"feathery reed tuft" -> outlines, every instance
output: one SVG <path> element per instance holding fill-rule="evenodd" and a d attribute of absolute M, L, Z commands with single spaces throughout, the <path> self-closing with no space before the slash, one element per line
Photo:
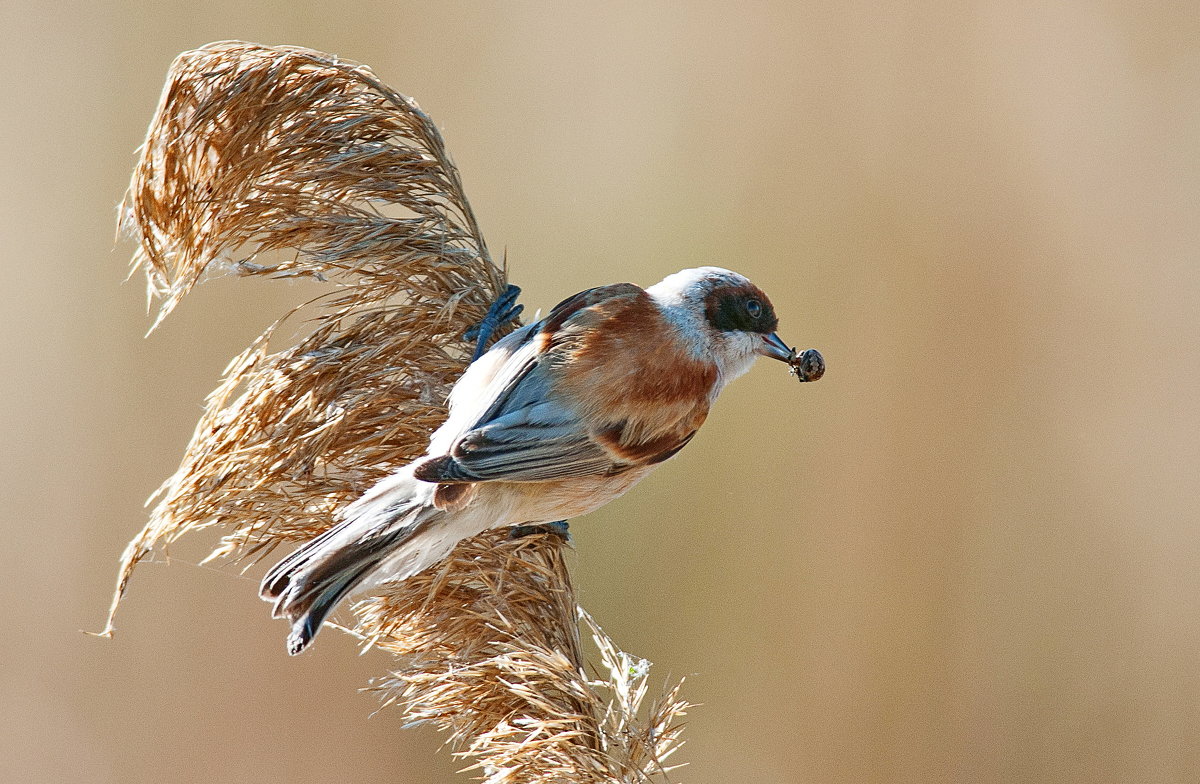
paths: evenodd
<path fill-rule="evenodd" d="M 111 634 L 114 614 L 137 564 L 156 548 L 192 531 L 218 526 L 225 532 L 209 559 L 257 560 L 285 542 L 309 539 L 333 525 L 335 513 L 387 472 L 419 455 L 445 414 L 444 401 L 474 347 L 462 338 L 506 287 L 506 273 L 493 263 L 440 134 L 415 102 L 384 85 L 368 68 L 311 49 L 217 42 L 179 56 L 173 64 L 122 208 L 121 230 L 139 243 L 132 264 L 147 275 L 149 297 L 160 302 L 156 326 L 207 273 L 223 270 L 270 277 L 309 276 L 329 285 L 330 291 L 280 319 L 230 364 L 208 403 L 177 472 L 161 486 L 149 522 L 125 550 L 105 634 Z M 416 722 L 429 722 L 449 732 L 457 754 L 474 759 L 489 782 L 636 782 L 664 771 L 662 761 L 680 745 L 678 721 L 687 706 L 673 689 L 659 706 L 644 708 L 647 664 L 621 653 L 575 602 L 560 536 L 545 533 L 510 540 L 505 532 L 489 532 L 461 544 L 444 563 L 404 582 L 387 584 L 355 607 L 353 634 L 398 656 L 396 671 L 377 685 Z M 282 321 L 297 312 L 313 320 L 314 330 L 294 344 L 277 349 L 270 344 Z M 579 639 L 580 618 L 595 639 L 608 676 L 589 678 Z"/>
<path fill-rule="evenodd" d="M 478 759 L 471 767 L 484 769 L 488 784 L 504 782 L 642 782 L 667 769 L 662 764 L 681 744 L 679 720 L 690 706 L 679 697 L 679 686 L 644 711 L 649 663 L 620 652 L 588 614 L 576 605 L 559 534 L 543 533 L 512 539 L 503 531 L 490 531 L 461 544 L 444 563 L 402 582 L 385 585 L 379 600 L 358 605 L 359 631 L 368 641 L 397 655 L 406 665 L 375 685 L 392 701 L 399 701 L 409 718 L 449 731 L 458 755 Z M 577 620 L 582 618 L 598 647 L 606 675 L 587 679 Z"/>

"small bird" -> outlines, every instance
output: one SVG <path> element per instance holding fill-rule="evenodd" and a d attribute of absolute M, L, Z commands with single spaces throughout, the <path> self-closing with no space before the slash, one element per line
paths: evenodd
<path fill-rule="evenodd" d="M 273 616 L 290 620 L 289 653 L 298 654 L 311 642 L 327 616 L 347 594 L 387 581 L 405 579 L 444 559 L 458 542 L 494 527 L 551 523 L 587 514 L 623 494 L 692 440 L 724 385 L 747 371 L 759 355 L 795 364 L 797 355 L 775 333 L 778 320 L 766 295 L 742 275 L 718 267 L 703 267 L 674 273 L 646 290 L 627 282 L 588 289 L 561 302 L 545 318 L 508 334 L 468 367 L 449 395 L 449 419 L 432 435 L 426 454 L 384 478 L 341 512 L 338 524 L 286 557 L 267 574 L 261 586 L 261 597 L 274 603 Z"/>

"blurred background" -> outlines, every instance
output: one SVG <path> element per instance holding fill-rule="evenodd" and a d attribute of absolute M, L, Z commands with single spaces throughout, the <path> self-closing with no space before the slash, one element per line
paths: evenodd
<path fill-rule="evenodd" d="M 0 40 L 9 66 L 0 86 L 0 224 L 3 228 L 3 573 L 8 581 L 0 649 L 0 780 L 7 782 L 441 782 L 465 780 L 433 731 L 403 729 L 399 714 L 358 690 L 389 663 L 335 634 L 296 660 L 284 655 L 284 627 L 255 595 L 259 573 L 195 566 L 213 540 L 179 543 L 171 558 L 139 568 L 109 641 L 80 634 L 101 629 L 120 551 L 146 519 L 141 503 L 173 470 L 225 362 L 304 293 L 295 284 L 219 279 L 198 289 L 149 340 L 141 279 L 122 284 L 131 245 L 112 242 L 114 217 L 169 63 L 178 52 L 224 37 L 310 46 L 366 63 L 399 91 L 415 96 L 442 126 L 493 250 L 502 251 L 531 311 L 591 285 L 626 280 L 647 285 L 682 267 L 717 263 L 747 274 L 773 296 L 787 341 L 823 351 L 830 370 L 819 384 L 799 386 L 779 366 L 761 366 L 727 391 L 696 442 L 633 493 L 573 526 L 580 599 L 625 649 L 655 661 L 658 683 L 683 675 L 693 702 L 681 782 L 1180 782 L 1200 780 L 1200 519 L 1200 327 L 1200 14 L 1191 2 L 854 2 L 672 3 L 36 2 L 0 2 Z"/>

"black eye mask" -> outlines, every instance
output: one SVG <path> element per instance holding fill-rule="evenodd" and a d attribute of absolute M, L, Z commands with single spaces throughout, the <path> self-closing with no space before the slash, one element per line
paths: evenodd
<path fill-rule="evenodd" d="M 739 290 L 719 289 L 712 292 L 705 300 L 707 321 L 716 329 L 722 331 L 741 331 L 768 334 L 774 331 L 778 325 L 778 320 L 770 303 L 763 295 Z M 758 316 L 752 316 L 746 305 L 751 302 L 759 303 Z"/>

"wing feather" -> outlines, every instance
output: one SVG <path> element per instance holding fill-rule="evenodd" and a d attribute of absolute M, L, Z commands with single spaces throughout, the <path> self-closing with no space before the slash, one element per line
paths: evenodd
<path fill-rule="evenodd" d="M 559 303 L 543 320 L 507 337 L 479 361 L 486 364 L 471 381 L 475 395 L 460 394 L 457 386 L 449 425 L 456 420 L 462 423 L 447 434 L 440 430 L 431 443 L 431 453 L 441 455 L 424 461 L 415 468 L 414 476 L 425 481 L 451 483 L 490 481 L 537 481 L 619 473 L 643 460 L 629 458 L 610 448 L 588 425 L 581 413 L 570 406 L 554 388 L 552 367 L 587 328 L 602 318 L 619 318 L 622 307 L 648 295 L 633 284 L 616 284 L 587 290 Z M 471 398 L 487 400 L 481 411 L 477 406 L 468 423 L 455 407 L 470 407 Z"/>

